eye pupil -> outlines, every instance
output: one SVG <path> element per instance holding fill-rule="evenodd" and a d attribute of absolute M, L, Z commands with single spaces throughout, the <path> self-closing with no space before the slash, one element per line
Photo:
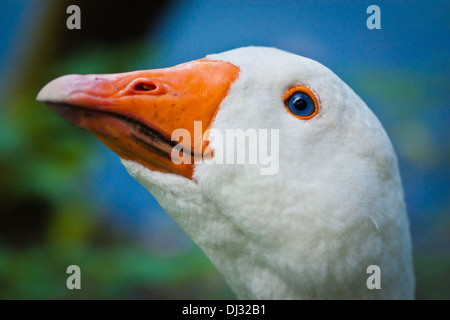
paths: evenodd
<path fill-rule="evenodd" d="M 307 103 L 304 99 L 300 98 L 299 98 L 294 101 L 294 108 L 300 111 L 302 111 L 306 109 L 308 104 Z"/>

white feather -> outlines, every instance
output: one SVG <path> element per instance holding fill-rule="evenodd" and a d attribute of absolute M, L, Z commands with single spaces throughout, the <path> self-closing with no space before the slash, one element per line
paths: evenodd
<path fill-rule="evenodd" d="M 336 75 L 318 62 L 272 48 L 248 47 L 208 56 L 209 59 L 227 61 L 241 68 L 239 78 L 233 83 L 216 116 L 212 128 L 224 131 L 231 128 L 280 128 L 280 159 L 278 175 L 261 176 L 257 167 L 245 165 L 196 164 L 193 181 L 175 175 L 151 171 L 132 161 L 122 160 L 130 174 L 144 185 L 205 253 L 224 276 L 239 298 L 262 299 L 352 299 L 410 299 L 414 297 L 414 285 L 409 228 L 396 156 L 389 139 L 381 124 L 362 100 Z M 315 92 L 320 101 L 319 114 L 311 120 L 302 121 L 289 114 L 282 103 L 283 92 L 296 85 L 305 85 Z M 381 270 L 381 289 L 369 290 L 365 284 L 369 275 L 365 272 L 369 265 L 378 265 Z"/>

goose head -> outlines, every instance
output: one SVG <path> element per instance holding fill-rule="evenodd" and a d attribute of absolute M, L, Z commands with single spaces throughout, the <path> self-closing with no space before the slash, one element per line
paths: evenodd
<path fill-rule="evenodd" d="M 208 56 L 202 59 L 165 69 L 140 71 L 108 75 L 69 75 L 54 80 L 42 89 L 37 97 L 65 119 L 91 132 L 119 155 L 128 172 L 153 194 L 158 201 L 205 253 L 225 278 L 239 298 L 413 298 L 414 287 L 409 228 L 396 156 L 387 134 L 376 117 L 356 93 L 328 68 L 313 60 L 272 48 L 246 47 Z M 226 143 L 237 137 L 226 134 L 240 132 L 246 140 L 244 162 L 237 163 L 234 153 L 240 151 Z M 369 289 L 367 268 L 372 265 L 380 267 L 381 289 Z M 177 141 L 172 141 L 173 134 L 178 128 L 189 134 Z M 173 151 L 177 147 L 185 162 L 174 161 Z M 248 162 L 252 150 L 257 152 L 256 162 Z"/>

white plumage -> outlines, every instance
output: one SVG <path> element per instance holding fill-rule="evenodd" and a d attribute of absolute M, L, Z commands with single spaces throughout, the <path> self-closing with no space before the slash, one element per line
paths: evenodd
<path fill-rule="evenodd" d="M 212 128 L 223 131 L 227 129 L 276 128 L 280 130 L 279 172 L 275 175 L 261 175 L 257 165 L 195 164 L 193 180 L 174 174 L 153 171 L 132 160 L 122 160 L 129 173 L 153 194 L 160 204 L 178 223 L 205 253 L 225 278 L 239 298 L 260 299 L 413 299 L 414 285 L 409 228 L 396 156 L 389 139 L 381 124 L 362 100 L 336 75 L 318 62 L 273 48 L 248 47 L 208 56 L 211 60 L 226 61 L 240 68 L 239 77 L 233 83 L 214 120 Z M 289 114 L 284 106 L 282 98 L 284 92 L 294 85 L 305 85 L 316 94 L 320 105 L 319 113 L 313 119 L 303 121 Z M 381 271 L 381 289 L 368 290 L 366 283 L 369 276 L 366 272 L 369 265 L 378 265 Z"/>
<path fill-rule="evenodd" d="M 194 176 L 197 183 L 181 177 L 148 170 L 134 162 L 122 161 L 130 174 L 143 184 L 167 211 L 202 249 L 224 276 L 239 298 L 261 299 L 367 298 L 413 298 L 414 286 L 409 229 L 395 153 L 383 127 L 365 104 L 347 85 L 328 69 L 312 60 L 271 48 L 249 47 L 209 56 L 210 59 L 227 61 L 241 68 L 239 79 L 233 84 L 216 117 L 212 127 L 223 131 L 232 128 L 280 128 L 280 169 L 277 175 L 263 177 L 255 167 L 241 165 L 197 164 Z M 306 85 L 316 92 L 320 99 L 321 115 L 307 122 L 300 121 L 287 113 L 280 98 L 289 87 L 298 83 Z M 365 284 L 369 275 L 365 271 L 369 265 L 379 265 L 381 272 L 381 289 L 369 290 Z"/>

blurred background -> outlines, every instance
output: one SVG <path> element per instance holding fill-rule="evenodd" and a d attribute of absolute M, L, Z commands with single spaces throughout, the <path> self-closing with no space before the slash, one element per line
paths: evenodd
<path fill-rule="evenodd" d="M 235 299 L 225 282 L 201 251 L 160 207 L 148 192 L 126 173 L 117 156 L 91 135 L 67 123 L 35 99 L 40 88 L 58 76 L 71 73 L 112 73 L 169 66 L 241 46 L 254 45 L 273 46 L 317 60 L 331 69 L 357 92 L 382 121 L 398 153 L 413 239 L 418 299 L 450 299 L 450 166 L 450 77 L 450 3 L 446 1 L 200 1 L 184 1 L 40 0 L 0 0 L 0 299 L 108 299 L 112 298 L 161 299 L 182 298 L 205 299 Z M 82 290 L 68 290 L 66 268 L 73 263 L 81 267 Z M 376 3 L 381 9 L 381 30 L 368 30 L 366 7 Z M 66 8 L 73 3 L 81 8 L 81 30 L 68 30 Z"/>

